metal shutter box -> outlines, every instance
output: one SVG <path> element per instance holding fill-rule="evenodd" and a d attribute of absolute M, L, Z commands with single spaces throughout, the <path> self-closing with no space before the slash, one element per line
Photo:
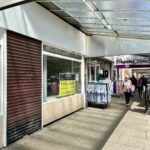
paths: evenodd
<path fill-rule="evenodd" d="M 41 42 L 32 38 L 27 37 L 10 31 L 7 31 L 7 144 L 13 143 L 14 142 L 19 139 L 28 134 L 30 134 L 37 130 L 41 128 L 41 80 L 42 76 L 41 57 Z"/>

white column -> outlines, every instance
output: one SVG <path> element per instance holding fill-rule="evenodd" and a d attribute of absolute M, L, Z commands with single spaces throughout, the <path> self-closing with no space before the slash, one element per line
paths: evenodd
<path fill-rule="evenodd" d="M 81 69 L 81 92 L 83 96 L 83 104 L 84 108 L 86 108 L 86 104 L 85 91 L 85 67 L 84 56 L 82 56 Z"/>
<path fill-rule="evenodd" d="M 47 99 L 47 56 L 43 55 L 43 101 L 44 103 Z"/>
<path fill-rule="evenodd" d="M 3 92 L 2 90 L 3 98 L 3 110 L 4 114 L 3 117 L 4 115 L 3 122 L 3 146 L 6 147 L 7 145 L 7 34 L 5 29 L 4 33 L 3 42 L 2 52 L 3 60 L 3 65 L 2 63 L 3 68 L 2 71 L 3 81 L 2 85 L 3 83 Z"/>
<path fill-rule="evenodd" d="M 42 64 L 41 62 L 42 66 L 42 92 L 41 90 L 42 94 L 42 98 L 41 103 L 42 108 L 41 113 L 42 113 L 41 120 L 41 128 L 43 128 L 43 104 L 47 99 L 47 56 L 43 55 L 43 43 L 42 45 Z"/>

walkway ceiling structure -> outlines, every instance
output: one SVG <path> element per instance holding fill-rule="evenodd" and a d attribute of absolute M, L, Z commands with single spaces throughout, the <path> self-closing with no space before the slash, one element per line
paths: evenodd
<path fill-rule="evenodd" d="M 38 3 L 67 22 L 78 29 L 83 32 L 87 35 L 93 35 L 119 37 L 138 39 L 150 39 L 150 0 L 36 0 L 37 4 Z"/>
<path fill-rule="evenodd" d="M 17 6 L 18 5 L 24 4 L 30 2 L 34 0 L 0 0 L 0 11 L 6 9 Z"/>

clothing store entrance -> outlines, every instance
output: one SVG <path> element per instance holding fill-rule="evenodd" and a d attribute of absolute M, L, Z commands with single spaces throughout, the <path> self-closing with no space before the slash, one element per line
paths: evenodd
<path fill-rule="evenodd" d="M 131 98 L 130 103 L 132 102 L 132 99 L 136 99 L 136 101 L 143 102 L 140 100 L 146 100 L 146 98 L 145 94 L 149 92 L 146 91 L 150 83 L 150 59 L 148 54 L 146 55 L 137 54 L 135 55 L 126 55 L 120 56 L 108 57 L 108 59 L 110 59 L 114 61 L 114 63 L 112 67 L 112 96 L 116 96 L 121 97 L 125 100 L 127 98 L 128 100 L 128 97 L 125 93 L 127 89 L 124 88 L 126 87 L 123 87 L 125 79 L 125 78 L 129 78 L 129 80 L 131 83 L 131 87 L 134 87 L 129 90 L 130 92 L 131 90 L 130 94 Z M 145 106 L 144 102 L 143 104 L 143 108 Z"/>
<path fill-rule="evenodd" d="M 134 96 L 135 91 L 139 91 L 139 99 L 144 98 L 143 95 L 145 88 L 140 87 L 139 83 L 140 79 L 145 80 L 141 86 L 147 86 L 147 85 L 150 81 L 150 74 L 149 70 L 150 66 L 150 58 L 146 55 L 142 55 L 139 54 L 135 55 L 124 55 L 108 57 L 99 57 L 87 58 L 85 59 L 86 67 L 86 86 L 87 98 L 86 96 L 88 106 L 91 106 L 91 104 L 97 105 L 102 103 L 104 107 L 109 106 L 113 103 L 111 96 L 121 98 L 117 101 L 121 100 L 124 104 L 128 104 L 128 97 L 130 96 L 135 98 L 135 94 Z M 126 94 L 126 90 L 124 86 L 124 82 L 126 77 L 128 77 L 131 82 L 130 95 L 128 91 Z M 130 98 L 130 104 L 132 103 L 131 99 L 133 99 L 134 98 Z"/>

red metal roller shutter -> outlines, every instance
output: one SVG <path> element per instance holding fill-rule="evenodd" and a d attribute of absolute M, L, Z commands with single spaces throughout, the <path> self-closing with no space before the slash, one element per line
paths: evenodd
<path fill-rule="evenodd" d="M 25 135 L 30 134 L 37 130 L 41 128 L 41 72 L 41 42 L 37 40 L 9 31 L 7 31 L 7 62 L 8 60 L 7 69 L 7 143 L 9 144 L 21 138 Z"/>

